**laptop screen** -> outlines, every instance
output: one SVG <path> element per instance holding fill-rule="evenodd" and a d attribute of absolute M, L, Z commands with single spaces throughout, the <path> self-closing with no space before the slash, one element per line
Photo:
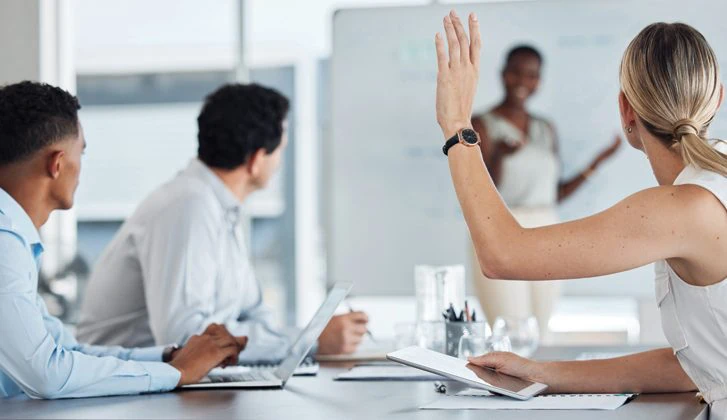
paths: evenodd
<path fill-rule="evenodd" d="M 336 283 L 331 290 L 325 300 L 306 327 L 301 332 L 297 339 L 290 348 L 285 358 L 277 370 L 276 375 L 285 383 L 308 353 L 332 317 L 336 309 L 346 296 L 352 287 L 352 283 Z"/>

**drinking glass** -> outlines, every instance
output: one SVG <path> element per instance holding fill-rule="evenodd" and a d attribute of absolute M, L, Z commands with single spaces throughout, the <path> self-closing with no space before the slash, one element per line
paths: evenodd
<path fill-rule="evenodd" d="M 495 321 L 493 325 L 493 335 L 498 336 L 504 336 L 509 338 L 513 352 L 523 357 L 531 357 L 534 353 L 538 346 L 539 340 L 539 330 L 537 321 L 534 316 L 522 317 L 517 317 L 499 316 Z"/>
<path fill-rule="evenodd" d="M 417 322 L 433 322 L 442 320 L 442 312 L 446 310 L 450 304 L 463 305 L 465 298 L 465 271 L 463 265 L 440 266 L 416 265 L 414 270 L 417 312 Z"/>
<path fill-rule="evenodd" d="M 417 330 L 417 323 L 399 323 L 394 326 L 395 336 L 395 349 L 399 350 L 407 347 L 414 346 L 418 344 Z"/>
<path fill-rule="evenodd" d="M 445 325 L 446 340 L 445 345 L 445 354 L 455 357 L 458 357 L 459 353 L 459 344 L 460 346 L 462 336 L 470 336 L 487 338 L 493 334 L 489 324 L 483 321 L 478 322 L 446 322 Z"/>
<path fill-rule="evenodd" d="M 507 336 L 498 336 L 494 335 L 487 337 L 478 335 L 466 334 L 460 338 L 458 356 L 461 359 L 467 359 L 468 357 L 479 356 L 486 354 L 493 351 L 499 351 L 508 352 L 512 351 L 511 343 Z"/>
<path fill-rule="evenodd" d="M 433 321 L 431 322 L 421 322 L 417 323 L 417 345 L 424 348 L 443 353 L 445 352 L 445 322 L 441 321 Z"/>

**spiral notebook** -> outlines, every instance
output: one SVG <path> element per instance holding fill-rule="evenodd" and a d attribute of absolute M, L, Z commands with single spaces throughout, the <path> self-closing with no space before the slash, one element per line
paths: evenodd
<path fill-rule="evenodd" d="M 556 394 L 536 396 L 528 400 L 517 400 L 510 398 L 496 395 L 484 390 L 467 389 L 452 395 L 442 396 L 430 404 L 424 405 L 420 409 L 445 410 L 459 409 L 504 410 L 615 410 L 634 398 L 636 394 Z"/>

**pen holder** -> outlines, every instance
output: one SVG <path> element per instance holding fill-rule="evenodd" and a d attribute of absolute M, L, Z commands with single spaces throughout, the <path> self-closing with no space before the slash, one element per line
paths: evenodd
<path fill-rule="evenodd" d="M 454 357 L 458 357 L 460 339 L 464 335 L 469 335 L 487 338 L 493 334 L 488 323 L 484 321 L 479 321 L 477 322 L 445 322 L 445 350 L 446 354 Z"/>

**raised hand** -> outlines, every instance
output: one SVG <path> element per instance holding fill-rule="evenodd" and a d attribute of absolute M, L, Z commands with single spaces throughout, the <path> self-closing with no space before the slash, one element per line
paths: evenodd
<path fill-rule="evenodd" d="M 605 149 L 598 154 L 595 158 L 592 163 L 590 167 L 594 170 L 597 168 L 603 163 L 612 157 L 621 146 L 622 140 L 620 136 L 616 135 L 612 143 Z"/>
<path fill-rule="evenodd" d="M 616 135 L 613 140 L 610 146 L 603 150 L 598 157 L 603 161 L 604 161 L 611 157 L 620 147 L 623 141 L 619 135 Z"/>
<path fill-rule="evenodd" d="M 481 39 L 479 29 L 479 24 L 475 14 L 470 14 L 469 19 L 470 42 L 460 19 L 453 10 L 444 19 L 444 27 L 447 44 L 446 48 L 441 34 L 437 33 L 435 40 L 437 55 L 438 71 L 436 95 L 436 108 L 437 120 L 446 138 L 452 137 L 459 129 L 471 127 L 472 106 L 478 83 Z"/>

